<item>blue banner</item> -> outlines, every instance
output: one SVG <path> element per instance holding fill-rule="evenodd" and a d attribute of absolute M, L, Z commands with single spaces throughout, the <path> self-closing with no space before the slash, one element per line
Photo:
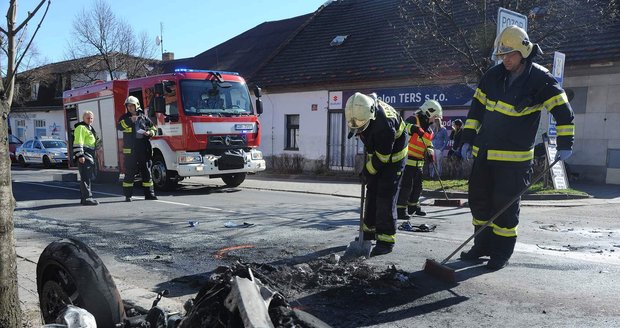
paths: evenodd
<path fill-rule="evenodd" d="M 369 94 L 373 92 L 377 94 L 378 98 L 398 109 L 417 108 L 423 104 L 426 100 L 431 99 L 437 100 L 443 106 L 468 106 L 471 102 L 474 93 L 475 87 L 463 84 L 455 84 L 443 86 L 430 86 L 408 87 L 388 89 L 364 90 L 349 90 L 343 91 L 343 99 L 345 104 L 347 99 L 356 92 L 360 92 Z"/>

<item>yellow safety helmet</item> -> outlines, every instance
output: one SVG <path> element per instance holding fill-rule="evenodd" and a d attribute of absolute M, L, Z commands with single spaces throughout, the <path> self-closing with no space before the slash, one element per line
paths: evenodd
<path fill-rule="evenodd" d="M 534 45 L 530 40 L 524 29 L 514 25 L 512 25 L 505 28 L 497 37 L 495 41 L 495 51 L 494 55 L 497 56 L 507 54 L 516 51 L 520 52 L 523 58 L 527 58 L 532 52 Z"/>
<path fill-rule="evenodd" d="M 354 135 L 362 132 L 367 128 L 371 120 L 375 120 L 375 100 L 371 97 L 358 92 L 357 92 L 347 100 L 345 107 L 345 119 L 350 130 L 348 138 L 350 138 Z"/>
<path fill-rule="evenodd" d="M 443 118 L 442 113 L 442 107 L 438 101 L 434 100 L 426 100 L 420 107 L 420 111 L 431 120 L 435 118 L 439 118 L 441 119 Z"/>
<path fill-rule="evenodd" d="M 125 104 L 126 109 L 128 104 L 132 104 L 136 106 L 136 109 L 140 108 L 140 103 L 137 97 L 133 96 L 130 96 L 126 99 Z"/>

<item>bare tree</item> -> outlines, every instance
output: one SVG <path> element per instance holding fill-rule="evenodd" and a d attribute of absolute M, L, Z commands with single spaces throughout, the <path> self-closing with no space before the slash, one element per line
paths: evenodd
<path fill-rule="evenodd" d="M 101 79 L 100 72 L 106 72 L 111 79 L 143 77 L 149 73 L 144 65 L 152 65 L 155 49 L 154 42 L 148 42 L 148 37 L 146 33 L 136 34 L 130 24 L 116 16 L 108 3 L 104 0 L 95 0 L 91 9 L 84 9 L 75 18 L 73 22 L 73 42 L 69 43 L 68 52 L 69 59 L 74 59 L 90 57 L 89 63 L 77 72 L 83 75 L 86 83 Z"/>
<path fill-rule="evenodd" d="M 592 31 L 614 21 L 618 14 L 618 0 L 501 0 L 497 1 L 479 0 L 401 0 L 399 7 L 403 31 L 400 37 L 401 44 L 405 46 L 407 54 L 426 77 L 432 78 L 447 72 L 455 72 L 467 82 L 478 80 L 493 63 L 489 58 L 493 50 L 496 31 L 496 15 L 498 6 L 528 15 L 528 34 L 533 42 L 542 44 L 542 48 L 555 49 L 574 35 L 583 35 L 585 31 Z"/>
<path fill-rule="evenodd" d="M 33 34 L 29 41 L 25 43 L 24 51 L 19 56 L 16 51 L 16 43 L 21 32 L 45 4 L 46 0 L 41 0 L 33 11 L 29 12 L 27 16 L 22 23 L 16 24 L 17 0 L 9 0 L 9 6 L 6 16 L 7 20 L 5 29 L 0 27 L 0 37 L 6 40 L 6 51 L 7 61 L 6 76 L 0 80 L 0 197 L 0 205 L 0 314 L 0 328 L 21 327 L 21 309 L 18 295 L 17 270 L 14 235 L 13 213 L 15 206 L 15 201 L 12 193 L 10 163 L 8 152 L 8 116 L 11 107 L 14 89 L 15 75 L 41 25 L 52 1 L 47 0 L 47 5 Z"/>

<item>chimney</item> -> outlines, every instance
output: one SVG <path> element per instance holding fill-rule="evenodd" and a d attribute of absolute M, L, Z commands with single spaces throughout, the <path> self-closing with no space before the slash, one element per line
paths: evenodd
<path fill-rule="evenodd" d="M 162 54 L 162 61 L 167 61 L 174 60 L 174 53 L 172 52 L 165 52 L 163 53 Z"/>

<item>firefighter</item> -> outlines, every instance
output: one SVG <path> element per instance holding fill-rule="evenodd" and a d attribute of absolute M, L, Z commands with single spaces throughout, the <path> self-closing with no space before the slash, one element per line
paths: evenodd
<path fill-rule="evenodd" d="M 140 107 L 139 99 L 133 96 L 129 96 L 125 101 L 125 105 L 127 112 L 121 116 L 117 125 L 117 129 L 123 132 L 123 148 L 125 173 L 122 185 L 125 197 L 125 201 L 132 202 L 133 187 L 135 174 L 139 171 L 141 175 L 143 188 L 145 199 L 150 200 L 157 200 L 154 191 L 153 183 L 151 175 L 151 168 L 152 148 L 149 139 L 156 134 L 156 129 L 151 121 Z"/>
<path fill-rule="evenodd" d="M 82 117 L 84 119 L 75 125 L 73 147 L 74 158 L 77 163 L 80 176 L 81 205 L 98 205 L 98 201 L 93 198 L 91 187 L 92 185 L 91 181 L 95 173 L 95 167 L 97 135 L 92 125 L 94 121 L 94 115 L 92 111 L 85 111 Z"/>
<path fill-rule="evenodd" d="M 546 110 L 553 115 L 557 123 L 557 158 L 564 160 L 571 156 L 574 136 L 573 112 L 564 91 L 547 69 L 533 62 L 533 58 L 541 52 L 539 46 L 531 42 L 523 29 L 510 25 L 496 38 L 495 55 L 503 62 L 486 71 L 475 92 L 462 135 L 462 158 L 475 158 L 469 182 L 469 205 L 472 213 L 474 229 L 478 229 L 530 183 L 535 138 L 542 110 Z M 473 247 L 468 251 L 462 252 L 460 257 L 464 260 L 476 260 L 484 256 L 491 256 L 486 266 L 491 270 L 497 270 L 506 266 L 513 252 L 517 238 L 520 200 L 518 200 L 475 238 Z"/>
<path fill-rule="evenodd" d="M 404 122 L 398 113 L 388 104 L 376 98 L 376 95 L 368 96 L 358 92 L 348 99 L 345 108 L 345 118 L 350 131 L 348 137 L 357 136 L 362 142 L 368 155 L 359 177 L 367 184 L 365 214 L 363 226 L 364 240 L 377 240 L 375 247 L 372 249 L 371 256 L 383 255 L 391 252 L 395 244 L 396 224 L 396 203 L 402 171 L 404 167 L 407 153 L 407 143 L 408 137 Z"/>
<path fill-rule="evenodd" d="M 420 207 L 419 200 L 422 190 L 422 170 L 426 159 L 428 162 L 432 163 L 434 159 L 434 153 L 432 144 L 433 134 L 430 125 L 436 117 L 442 119 L 442 107 L 436 100 L 426 100 L 415 114 L 406 119 L 406 128 L 410 135 L 408 147 L 408 156 L 401 183 L 397 206 L 397 216 L 399 220 L 406 220 L 413 214 L 421 216 L 427 215 Z"/>

